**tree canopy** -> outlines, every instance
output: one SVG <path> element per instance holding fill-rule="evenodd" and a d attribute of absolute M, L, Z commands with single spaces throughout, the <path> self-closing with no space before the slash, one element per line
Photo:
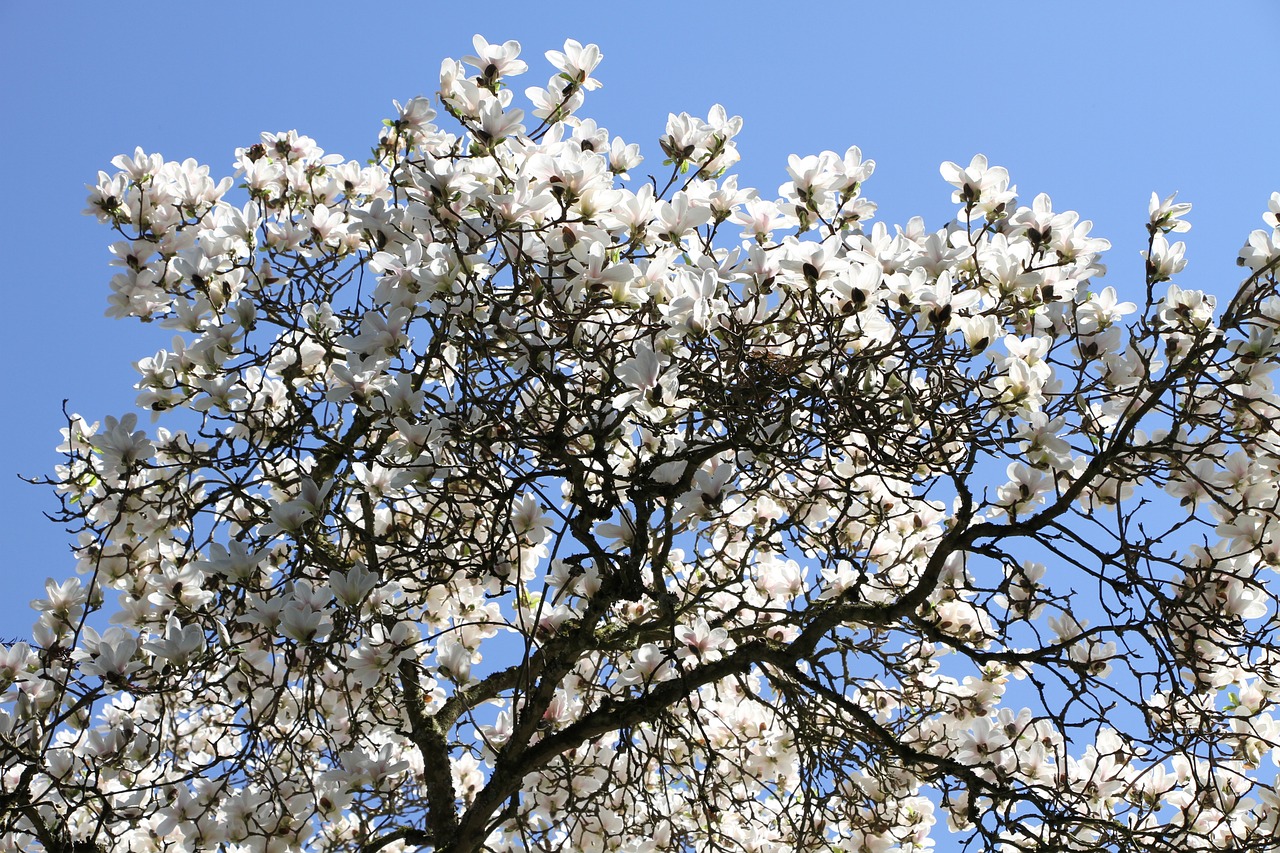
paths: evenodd
<path fill-rule="evenodd" d="M 92 184 L 87 211 L 116 232 L 108 313 L 173 329 L 173 346 L 138 362 L 138 411 L 94 422 L 69 414 L 53 488 L 77 543 L 77 577 L 48 583 L 31 640 L 0 646 L 0 851 L 254 851 L 923 851 L 948 834 L 980 851 L 1276 850 L 1280 821 L 1274 705 L 1280 700 L 1276 389 L 1280 192 L 1239 256 L 1244 279 L 1230 300 L 1179 287 L 1190 205 L 1152 195 L 1145 281 L 1101 288 L 1106 241 L 1043 193 L 1023 205 L 1007 172 L 981 157 L 941 166 L 956 212 L 944 226 L 880 224 L 863 190 L 875 167 L 858 149 L 791 157 L 776 196 L 737 185 L 737 116 L 672 114 L 651 160 L 580 113 L 602 53 L 572 40 L 545 55 L 555 73 L 515 107 L 520 45 L 475 39 L 475 55 L 443 62 L 438 97 L 397 103 L 366 163 L 342 158 L 290 130 L 237 150 L 234 178 L 137 150 Z"/>

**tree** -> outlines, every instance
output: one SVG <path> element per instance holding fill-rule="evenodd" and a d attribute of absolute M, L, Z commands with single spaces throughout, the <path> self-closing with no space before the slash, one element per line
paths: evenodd
<path fill-rule="evenodd" d="M 1280 192 L 1239 257 L 1248 277 L 1220 312 L 1212 296 L 1178 287 L 1189 205 L 1153 196 L 1142 302 L 1096 287 L 1108 243 L 1044 195 L 1020 206 L 1007 172 L 981 158 L 941 167 L 958 212 L 941 230 L 876 225 L 861 188 L 875 166 L 857 150 L 792 158 L 776 200 L 736 184 L 738 117 L 672 115 L 660 143 L 664 178 L 634 179 L 641 152 L 578 114 L 601 52 L 573 41 L 546 54 L 557 73 L 518 110 L 508 82 L 526 69 L 517 44 L 475 40 L 476 56 L 443 63 L 438 103 L 457 133 L 438 128 L 430 100 L 397 104 L 367 165 L 326 154 L 304 135 L 270 133 L 235 154 L 244 203 L 228 202 L 235 180 L 138 151 L 92 186 L 88 211 L 119 234 L 109 312 L 175 329 L 172 348 L 138 362 L 138 406 L 157 422 L 149 433 L 132 413 L 93 424 L 70 415 L 53 486 L 78 544 L 78 577 L 48 584 L 31 640 L 0 647 L 0 850 L 87 851 L 924 850 L 949 828 L 977 850 L 1276 850 L 1280 799 L 1266 756 L 1279 757 L 1280 611 L 1269 574 L 1280 562 L 1276 366 Z"/>

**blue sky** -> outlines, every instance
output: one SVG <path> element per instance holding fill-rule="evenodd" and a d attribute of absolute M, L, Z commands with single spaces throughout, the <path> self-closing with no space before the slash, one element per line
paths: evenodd
<path fill-rule="evenodd" d="M 1048 191 L 1058 209 L 1076 209 L 1113 243 L 1107 279 L 1126 298 L 1140 298 L 1146 203 L 1152 190 L 1194 203 L 1184 284 L 1227 295 L 1238 281 L 1234 255 L 1280 182 L 1280 119 L 1274 115 L 1275 39 L 1280 33 L 1280 4 L 1272 2 L 1073 2 L 728 4 L 715 2 L 565 6 L 553 13 L 527 3 L 397 4 L 374 16 L 344 4 L 20 3 L 0 0 L 0 154 L 7 165 L 0 221 L 11 242 L 0 275 L 10 307 L 2 344 L 7 404 L 0 434 L 0 517 L 7 553 L 0 565 L 0 638 L 27 636 L 32 616 L 27 606 L 49 576 L 61 579 L 74 571 L 66 536 L 40 516 L 56 506 L 50 493 L 17 480 L 52 472 L 64 398 L 90 421 L 132 409 L 135 361 L 168 344 L 165 331 L 105 317 L 110 233 L 82 214 L 86 183 L 116 155 L 139 146 L 172 159 L 194 158 L 227 175 L 233 149 L 256 142 L 259 132 L 298 129 L 332 153 L 364 159 L 395 99 L 434 92 L 441 58 L 470 53 L 472 34 L 521 41 L 531 68 L 524 85 L 541 86 L 551 71 L 540 55 L 570 37 L 599 44 L 606 58 L 595 76 L 605 83 L 581 112 L 661 161 L 656 144 L 668 112 L 704 114 L 716 102 L 742 118 L 740 181 L 771 195 L 785 178 L 786 156 L 857 145 L 879 165 L 865 191 L 891 224 L 918 214 L 936 228 L 954 212 L 937 165 L 981 152 L 1010 171 L 1024 201 Z"/>

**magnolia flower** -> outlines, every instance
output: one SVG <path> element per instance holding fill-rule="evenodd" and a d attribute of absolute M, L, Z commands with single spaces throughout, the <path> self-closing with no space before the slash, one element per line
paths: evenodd
<path fill-rule="evenodd" d="M 329 585 L 335 597 L 342 606 L 350 608 L 358 607 L 365 598 L 380 583 L 380 578 L 359 562 L 345 572 L 332 574 L 329 578 Z"/>
<path fill-rule="evenodd" d="M 111 160 L 112 165 L 119 169 L 127 176 L 129 180 L 137 184 L 143 184 L 161 172 L 164 166 L 164 158 L 158 154 L 146 154 L 141 147 L 137 147 L 132 157 L 124 154 L 118 155 Z"/>
<path fill-rule="evenodd" d="M 992 395 L 998 404 L 1006 408 L 1034 412 L 1042 407 L 1044 400 L 1042 395 L 1043 381 L 1040 373 L 1031 365 L 1020 358 L 1009 357 L 1004 364 L 1004 372 L 997 376 L 992 384 Z"/>
<path fill-rule="evenodd" d="M 1195 331 L 1204 329 L 1211 324 L 1216 306 L 1216 300 L 1213 296 L 1197 290 L 1184 290 L 1176 285 L 1170 284 L 1166 294 L 1159 306 L 1158 315 L 1161 322 L 1167 326 Z"/>
<path fill-rule="evenodd" d="M 661 361 L 659 356 L 647 341 L 640 341 L 635 348 L 636 355 L 622 363 L 617 370 L 617 377 L 634 390 L 613 400 L 614 407 L 621 407 L 647 392 L 657 387 L 661 369 Z"/>
<path fill-rule="evenodd" d="M 192 658 L 204 649 L 206 644 L 204 632 L 198 624 L 182 625 L 175 616 L 171 615 L 167 620 L 163 635 L 143 643 L 142 647 L 154 655 L 158 660 L 155 668 L 160 669 L 167 665 L 181 667 L 190 662 Z"/>
<path fill-rule="evenodd" d="M 1149 228 L 1153 231 L 1160 231 L 1164 233 L 1190 231 L 1191 224 L 1182 219 L 1192 208 L 1191 203 L 1174 203 L 1176 192 L 1166 197 L 1161 201 L 1157 194 L 1153 192 L 1149 204 Z"/>
<path fill-rule="evenodd" d="M 624 142 L 621 138 L 616 137 L 610 142 L 609 157 L 609 169 L 623 180 L 630 180 L 629 172 L 640 164 L 644 159 L 640 152 L 640 146 L 634 143 L 630 144 Z"/>
<path fill-rule="evenodd" d="M 825 151 L 823 155 L 810 155 L 803 157 L 791 154 L 788 158 L 787 171 L 792 180 L 779 187 L 779 195 L 789 198 L 793 198 L 803 203 L 815 204 L 838 180 L 834 155 Z"/>
<path fill-rule="evenodd" d="M 523 133 L 525 129 L 523 124 L 524 112 L 519 109 L 505 110 L 499 101 L 492 99 L 487 99 L 478 112 L 479 128 L 479 135 L 482 141 L 488 143 L 499 141 L 509 136 L 516 136 Z"/>
<path fill-rule="evenodd" d="M 345 234 L 345 217 L 341 212 L 332 210 L 322 204 L 314 208 L 308 219 L 304 220 L 304 227 L 308 229 L 314 241 L 335 245 L 340 244 Z"/>
<path fill-rule="evenodd" d="M 625 231 L 630 235 L 640 236 L 645 234 L 655 215 L 656 209 L 654 190 L 650 185 L 641 186 L 634 194 L 625 190 L 620 192 L 618 201 L 606 212 L 602 214 L 601 219 L 608 227 Z"/>
<path fill-rule="evenodd" d="M 397 495 L 400 475 L 396 470 L 375 464 L 371 465 L 358 462 L 352 464 L 352 472 L 360 486 L 372 499 L 379 500 Z"/>
<path fill-rule="evenodd" d="M 4 691 L 15 681 L 25 676 L 28 666 L 34 664 L 35 660 L 30 645 L 24 641 L 8 644 L 0 644 L 0 692 Z"/>
<path fill-rule="evenodd" d="M 799 222 L 795 218 L 786 214 L 776 202 L 758 198 L 746 200 L 744 209 L 736 210 L 729 220 L 744 227 L 741 233 L 742 238 L 750 239 L 762 244 L 769 242 L 774 231 L 793 227 Z"/>
<path fill-rule="evenodd" d="M 1057 616 L 1051 616 L 1048 621 L 1050 627 L 1060 642 L 1069 642 L 1080 636 L 1088 625 L 1088 619 L 1082 622 L 1077 621 L 1073 615 L 1064 612 Z"/>
<path fill-rule="evenodd" d="M 642 340 L 635 346 L 636 355 L 617 367 L 617 376 L 630 390 L 617 395 L 612 400 L 613 407 L 617 409 L 633 408 L 638 415 L 654 421 L 660 421 L 666 418 L 671 411 L 687 404 L 689 400 L 679 396 L 679 372 L 674 368 L 664 369 L 662 360 L 649 343 Z"/>
<path fill-rule="evenodd" d="M 1260 270 L 1280 258 L 1280 227 L 1276 227 L 1270 232 L 1260 230 L 1252 231 L 1247 241 L 1238 254 L 1237 263 L 1254 272 Z"/>
<path fill-rule="evenodd" d="M 725 505 L 725 499 L 728 487 L 737 472 L 733 464 L 717 458 L 711 460 L 694 473 L 691 490 L 678 499 L 679 508 L 672 518 L 673 522 L 679 525 L 693 518 L 703 518 L 721 514 L 730 515 L 734 507 Z"/>
<path fill-rule="evenodd" d="M 118 419 L 111 416 L 105 417 L 101 431 L 90 438 L 91 445 L 102 453 L 104 464 L 122 474 L 138 463 L 149 459 L 154 455 L 155 447 L 143 431 L 135 430 L 137 416 L 131 412 Z"/>
<path fill-rule="evenodd" d="M 1007 597 L 998 597 L 998 602 L 1012 611 L 1020 618 L 1032 620 L 1037 618 L 1044 610 L 1044 602 L 1038 597 L 1042 586 L 1041 582 L 1046 570 L 1045 565 L 1028 560 L 1024 560 L 1015 566 L 1006 567 L 1006 576 L 1009 581 Z"/>
<path fill-rule="evenodd" d="M 587 90 L 595 90 L 603 84 L 589 76 L 603 59 L 603 55 L 595 44 L 589 44 L 584 46 L 574 39 L 566 39 L 562 51 L 550 50 L 544 53 L 548 61 L 572 82 Z"/>
<path fill-rule="evenodd" d="M 1002 167 L 989 167 L 987 157 L 976 153 L 967 167 L 962 168 L 952 161 L 945 162 L 940 169 L 943 179 L 957 188 L 952 195 L 952 202 L 977 206 L 984 211 L 994 211 L 1014 198 L 1015 194 L 1009 183 L 1009 173 Z"/>
<path fill-rule="evenodd" d="M 997 489 L 997 507 L 1007 513 L 1011 518 L 1024 513 L 1031 508 L 1044 502 L 1044 495 L 1052 487 L 1053 479 L 1040 470 L 1031 468 L 1020 462 L 1013 462 L 1008 466 L 1007 473 L 1011 480 Z"/>
<path fill-rule="evenodd" d="M 598 291 L 608 292 L 616 302 L 624 304 L 641 304 L 646 295 L 645 291 L 633 285 L 637 278 L 634 267 L 628 263 L 619 264 L 610 262 L 608 247 L 601 243 L 579 244 L 572 249 L 573 262 L 570 268 L 575 274 L 570 281 L 573 301 L 577 302 L 587 293 Z"/>
<path fill-rule="evenodd" d="M 952 278 L 949 272 L 944 271 L 932 285 L 916 293 L 920 306 L 919 320 L 922 328 L 927 329 L 937 327 L 949 333 L 960 327 L 961 323 L 960 312 L 967 310 L 981 300 L 981 294 L 974 290 L 954 291 Z"/>
<path fill-rule="evenodd" d="M 1154 282 L 1165 281 L 1185 268 L 1187 262 L 1184 258 L 1185 244 L 1180 241 L 1170 245 L 1162 233 L 1156 233 L 1151 238 L 1150 250 L 1142 252 L 1143 257 L 1147 259 L 1147 267 L 1148 275 Z"/>
<path fill-rule="evenodd" d="M 491 44 L 482 36 L 478 34 L 473 37 L 473 44 L 477 55 L 464 56 L 461 62 L 479 69 L 486 80 L 494 80 L 503 76 L 514 76 L 524 73 L 527 69 L 526 63 L 518 59 L 521 47 L 518 41 L 509 40 L 501 44 Z"/>
<path fill-rule="evenodd" d="M 535 117 L 549 121 L 554 120 L 568 121 L 584 102 L 584 96 L 582 88 L 565 79 L 560 75 L 551 80 L 545 90 L 532 87 L 526 89 L 524 94 L 530 101 L 534 108 L 532 112 Z"/>
<path fill-rule="evenodd" d="M 550 534 L 551 523 L 545 515 L 542 507 L 538 500 L 531 494 L 524 494 L 512 508 L 511 524 L 514 532 L 521 540 L 535 545 L 544 542 Z"/>
<path fill-rule="evenodd" d="M 291 602 L 283 608 L 280 616 L 279 629 L 286 637 L 302 644 L 324 639 L 332 629 L 332 623 L 327 614 L 298 602 Z"/>
<path fill-rule="evenodd" d="M 700 277 L 690 273 L 678 273 L 675 280 L 677 284 L 676 295 L 660 309 L 675 333 L 683 337 L 690 336 L 699 337 L 708 331 L 717 328 L 728 309 L 727 302 L 718 296 L 719 282 L 714 271 L 704 270 Z"/>
<path fill-rule="evenodd" d="M 413 644 L 417 637 L 416 631 L 404 622 L 397 622 L 389 632 L 382 624 L 376 622 L 371 625 L 367 634 L 346 659 L 356 683 L 366 688 L 374 685 L 384 678 L 397 672 L 401 663 L 415 658 Z M 435 697 L 438 689 L 434 680 L 423 676 L 423 690 Z M 443 700 L 443 691 L 439 691 L 439 699 Z"/>
<path fill-rule="evenodd" d="M 48 579 L 45 584 L 46 598 L 31 601 L 30 607 L 53 619 L 56 624 L 69 627 L 78 622 L 88 599 L 89 591 L 83 586 L 78 578 L 70 578 L 61 583 L 57 583 L 52 579 Z"/>
<path fill-rule="evenodd" d="M 838 163 L 834 163 L 834 171 L 843 178 L 834 184 L 834 188 L 842 192 L 851 193 L 856 191 L 860 184 L 868 179 L 875 170 L 876 162 L 871 159 L 864 159 L 861 149 L 856 146 L 850 146 L 846 151 Z"/>
<path fill-rule="evenodd" d="M 440 643 L 437 649 L 437 665 L 439 672 L 456 684 L 467 684 L 471 679 L 471 668 L 475 654 L 454 639 L 446 639 Z"/>
<path fill-rule="evenodd" d="M 1133 302 L 1119 302 L 1115 289 L 1109 285 L 1098 294 L 1089 294 L 1088 301 L 1076 307 L 1077 329 L 1081 335 L 1092 335 L 1107 328 L 1123 316 L 1137 310 Z"/>
<path fill-rule="evenodd" d="M 295 533 L 301 530 L 303 526 L 315 516 L 315 510 L 298 501 L 290 501 L 285 503 L 273 506 L 270 512 L 272 528 L 289 533 Z"/>
<path fill-rule="evenodd" d="M 672 162 L 683 163 L 693 158 L 698 150 L 704 146 L 712 130 L 702 120 L 685 113 L 669 114 L 665 134 L 659 141 L 659 145 Z"/>
<path fill-rule="evenodd" d="M 989 717 L 980 717 L 973 721 L 972 726 L 963 736 L 956 758 L 966 766 L 978 768 L 980 775 L 991 776 L 988 768 L 995 766 L 1008 769 L 1016 759 L 1002 728 L 994 724 Z"/>
<path fill-rule="evenodd" d="M 689 624 L 677 626 L 674 638 L 684 646 L 677 653 L 677 657 L 683 661 L 708 663 L 719 659 L 728 639 L 728 631 L 721 627 L 711 629 L 705 619 L 699 617 Z"/>
<path fill-rule="evenodd" d="M 1065 417 L 1051 418 L 1044 412 L 1031 412 L 1026 415 L 1023 423 L 1019 426 L 1018 437 L 1022 442 L 1020 448 L 1034 467 L 1061 470 L 1069 469 L 1071 464 L 1071 444 L 1060 435 L 1065 426 Z"/>
<path fill-rule="evenodd" d="M 213 599 L 214 594 L 204 588 L 206 576 L 199 565 L 192 563 L 181 565 L 166 563 L 161 566 L 161 571 L 146 577 L 147 586 L 152 590 L 146 599 L 161 612 L 166 612 L 176 607 L 196 611 Z"/>
<path fill-rule="evenodd" d="M 435 118 L 436 113 L 429 99 L 424 97 L 410 98 L 403 106 L 397 101 L 393 101 L 393 105 L 397 113 L 400 123 L 404 128 L 419 133 L 426 133 L 430 128 L 430 122 Z"/>
<path fill-rule="evenodd" d="M 144 663 L 137 658 L 140 645 L 136 636 L 121 627 L 110 627 L 100 638 L 91 627 L 85 627 L 85 650 L 77 654 L 84 661 L 81 665 L 85 671 L 100 676 L 104 681 L 120 683 L 142 667 Z M 4 680 L 3 672 L 0 666 L 0 681 Z"/>
<path fill-rule="evenodd" d="M 623 685 L 637 685 L 643 687 L 653 683 L 675 677 L 668 653 L 655 644 L 646 643 L 631 654 L 629 665 L 618 675 L 618 682 Z"/>
<path fill-rule="evenodd" d="M 621 550 L 629 547 L 635 538 L 636 532 L 634 524 L 628 516 L 623 515 L 618 522 L 600 522 L 595 527 L 595 535 L 601 539 L 610 543 L 610 550 Z"/>
<path fill-rule="evenodd" d="M 662 201 L 657 203 L 659 233 L 674 242 L 678 241 L 690 231 L 708 222 L 712 217 L 712 212 L 708 209 L 692 205 L 690 196 L 684 192 L 677 192 L 670 202 Z"/>
<path fill-rule="evenodd" d="M 976 315 L 978 316 L 961 317 L 951 321 L 958 326 L 966 346 L 971 353 L 976 354 L 985 351 L 1000 332 L 1000 325 L 997 317 L 990 315 Z"/>

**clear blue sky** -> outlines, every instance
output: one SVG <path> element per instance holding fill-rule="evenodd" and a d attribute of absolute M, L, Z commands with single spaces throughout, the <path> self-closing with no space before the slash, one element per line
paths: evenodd
<path fill-rule="evenodd" d="M 1041 190 L 1095 222 L 1094 233 L 1113 240 L 1107 281 L 1128 298 L 1138 297 L 1147 199 L 1153 190 L 1194 203 L 1185 285 L 1227 294 L 1237 281 L 1235 253 L 1280 182 L 1280 120 L 1273 109 L 1280 2 L 1220 2 L 900 3 L 664 3 L 561 5 L 548 12 L 528 3 L 398 3 L 359 13 L 350 3 L 23 3 L 0 0 L 0 154 L 6 187 L 0 219 L 10 242 L 0 272 L 8 306 L 3 346 L 5 417 L 0 424 L 0 517 L 7 554 L 0 564 L 0 638 L 29 634 L 28 604 L 49 577 L 72 573 L 67 537 L 40 516 L 55 507 L 51 495 L 16 478 L 52 472 L 64 398 L 91 421 L 132 408 L 133 363 L 168 343 L 163 330 L 105 319 L 110 233 L 82 214 L 86 183 L 116 155 L 139 146 L 174 159 L 193 157 L 228 175 L 233 148 L 256 142 L 259 131 L 300 130 L 329 151 L 364 159 L 393 100 L 434 92 L 441 58 L 470 53 L 472 33 L 523 42 L 528 86 L 542 85 L 550 72 L 541 55 L 571 37 L 599 44 L 606 58 L 595 76 L 605 83 L 581 112 L 661 160 L 656 144 L 669 111 L 704 114 L 714 102 L 743 117 L 741 183 L 775 193 L 788 156 L 857 145 L 879 164 L 866 192 L 891 224 L 920 213 L 933 228 L 951 217 L 950 189 L 937 174 L 941 160 L 967 161 L 977 151 L 1009 169 L 1025 201 Z"/>

